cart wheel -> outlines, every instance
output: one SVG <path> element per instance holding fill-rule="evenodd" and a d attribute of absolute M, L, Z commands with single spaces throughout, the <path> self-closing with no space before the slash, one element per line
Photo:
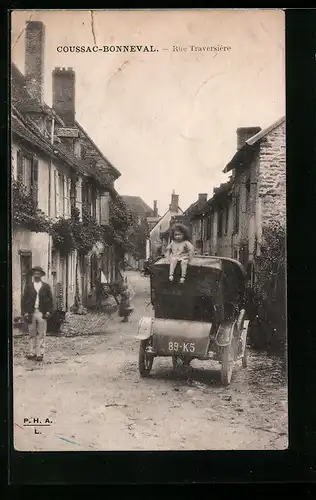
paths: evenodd
<path fill-rule="evenodd" d="M 235 355 L 235 342 L 233 338 L 231 342 L 229 345 L 222 348 L 221 367 L 221 379 L 222 383 L 225 387 L 229 385 L 231 381 L 234 363 Z"/>
<path fill-rule="evenodd" d="M 249 351 L 247 347 L 245 347 L 244 355 L 242 359 L 242 366 L 243 368 L 247 368 L 248 364 Z"/>
<path fill-rule="evenodd" d="M 149 344 L 149 340 L 147 338 L 146 340 L 142 340 L 140 344 L 139 355 L 139 372 L 142 378 L 143 377 L 148 377 L 152 368 L 153 362 L 153 355 L 149 354 L 146 352 L 146 348 Z"/>

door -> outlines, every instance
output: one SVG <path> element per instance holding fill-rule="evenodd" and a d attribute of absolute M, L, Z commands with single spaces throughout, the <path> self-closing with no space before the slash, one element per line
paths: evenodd
<path fill-rule="evenodd" d="M 68 303 L 67 291 L 68 281 L 68 258 L 64 256 L 61 256 L 60 259 L 60 274 L 59 272 L 60 280 L 61 302 L 61 310 L 66 311 L 67 311 Z"/>
<path fill-rule="evenodd" d="M 83 306 L 87 306 L 87 292 L 86 273 L 85 256 L 81 254 L 80 253 L 79 260 L 78 278 L 79 286 L 79 292 L 81 296 Z"/>
<path fill-rule="evenodd" d="M 60 310 L 58 299 L 58 288 L 57 275 L 58 257 L 58 253 L 56 249 L 52 249 L 51 261 L 51 265 L 52 285 L 53 301 L 54 305 L 54 309 Z"/>
<path fill-rule="evenodd" d="M 32 266 L 32 253 L 30 252 L 22 252 L 20 253 L 21 273 L 21 311 L 22 309 L 22 299 L 24 291 L 26 285 L 31 283 L 32 281 L 32 272 L 31 274 Z"/>

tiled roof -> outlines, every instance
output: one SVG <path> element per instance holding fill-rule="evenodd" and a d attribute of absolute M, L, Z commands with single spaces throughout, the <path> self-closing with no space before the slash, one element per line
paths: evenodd
<path fill-rule="evenodd" d="M 225 193 L 229 193 L 231 188 L 233 185 L 233 181 L 234 180 L 230 179 L 226 182 L 219 185 L 221 186 L 214 188 L 213 195 L 206 203 L 199 207 L 197 201 L 190 205 L 188 209 L 185 211 L 185 215 L 191 220 L 210 210 L 211 206 L 217 201 L 221 195 Z"/>
<path fill-rule="evenodd" d="M 100 150 L 88 134 L 78 122 L 76 120 L 75 124 L 77 127 L 85 136 L 106 164 L 109 167 L 114 171 L 116 179 L 117 178 L 121 176 L 121 172 L 115 167 L 114 167 L 108 159 Z"/>
<path fill-rule="evenodd" d="M 40 135 L 35 133 L 28 127 L 18 117 L 13 114 L 11 118 L 11 127 L 12 133 L 17 135 L 31 144 L 49 154 L 52 155 L 55 153 L 51 145 L 44 140 Z"/>
<path fill-rule="evenodd" d="M 207 205 L 207 202 L 205 203 L 201 206 L 197 200 L 196 202 L 192 203 L 184 213 L 188 218 L 192 219 L 196 216 L 201 214 L 204 210 Z"/>
<path fill-rule="evenodd" d="M 140 216 L 145 217 L 149 214 L 153 214 L 153 209 L 146 204 L 139 196 L 123 196 L 122 194 L 122 199 L 132 212 Z"/>
<path fill-rule="evenodd" d="M 80 173 L 84 175 L 91 175 L 91 171 L 90 167 L 80 160 L 74 157 L 63 145 L 59 144 L 51 145 L 49 141 L 36 129 L 36 125 L 29 119 L 18 116 L 18 113 L 14 113 L 14 109 L 11 119 L 11 125 L 12 133 L 17 135 L 28 142 L 32 145 L 51 156 L 53 156 L 64 161 L 69 165 L 74 168 Z"/>
<path fill-rule="evenodd" d="M 11 68 L 11 73 L 12 83 L 11 90 L 12 104 L 20 116 L 12 118 L 12 132 L 18 135 L 29 142 L 34 146 L 64 161 L 83 175 L 89 175 L 93 177 L 103 186 L 116 193 L 108 178 L 106 171 L 99 167 L 96 167 L 74 156 L 71 151 L 61 143 L 56 143 L 52 146 L 33 121 L 26 116 L 22 116 L 23 113 L 46 113 L 53 114 L 59 123 L 63 124 L 61 118 L 45 103 L 41 103 L 32 97 L 27 89 L 24 76 L 13 62 Z M 121 174 L 104 156 L 93 142 L 84 129 L 76 121 L 76 125 L 91 143 L 108 166 L 113 169 L 117 177 Z"/>
<path fill-rule="evenodd" d="M 262 130 L 247 140 L 246 143 L 251 146 L 258 142 L 259 141 L 272 131 L 283 123 L 285 122 L 285 116 L 283 116 L 283 117 L 279 119 L 272 124 L 268 127 L 263 130 Z"/>

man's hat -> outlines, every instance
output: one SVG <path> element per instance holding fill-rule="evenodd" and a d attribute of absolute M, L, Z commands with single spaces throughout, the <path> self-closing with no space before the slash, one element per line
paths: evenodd
<path fill-rule="evenodd" d="M 39 266 L 36 266 L 32 268 L 32 274 L 37 271 L 39 271 L 42 275 L 43 277 L 46 274 L 44 270 Z"/>

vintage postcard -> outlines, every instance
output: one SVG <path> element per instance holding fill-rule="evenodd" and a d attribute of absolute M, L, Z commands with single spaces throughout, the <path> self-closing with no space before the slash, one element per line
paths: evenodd
<path fill-rule="evenodd" d="M 11 13 L 12 302 L 14 446 L 16 451 L 279 450 L 288 448 L 288 422 L 286 366 L 286 150 L 285 81 L 285 14 L 279 9 L 181 10 L 16 10 Z"/>

